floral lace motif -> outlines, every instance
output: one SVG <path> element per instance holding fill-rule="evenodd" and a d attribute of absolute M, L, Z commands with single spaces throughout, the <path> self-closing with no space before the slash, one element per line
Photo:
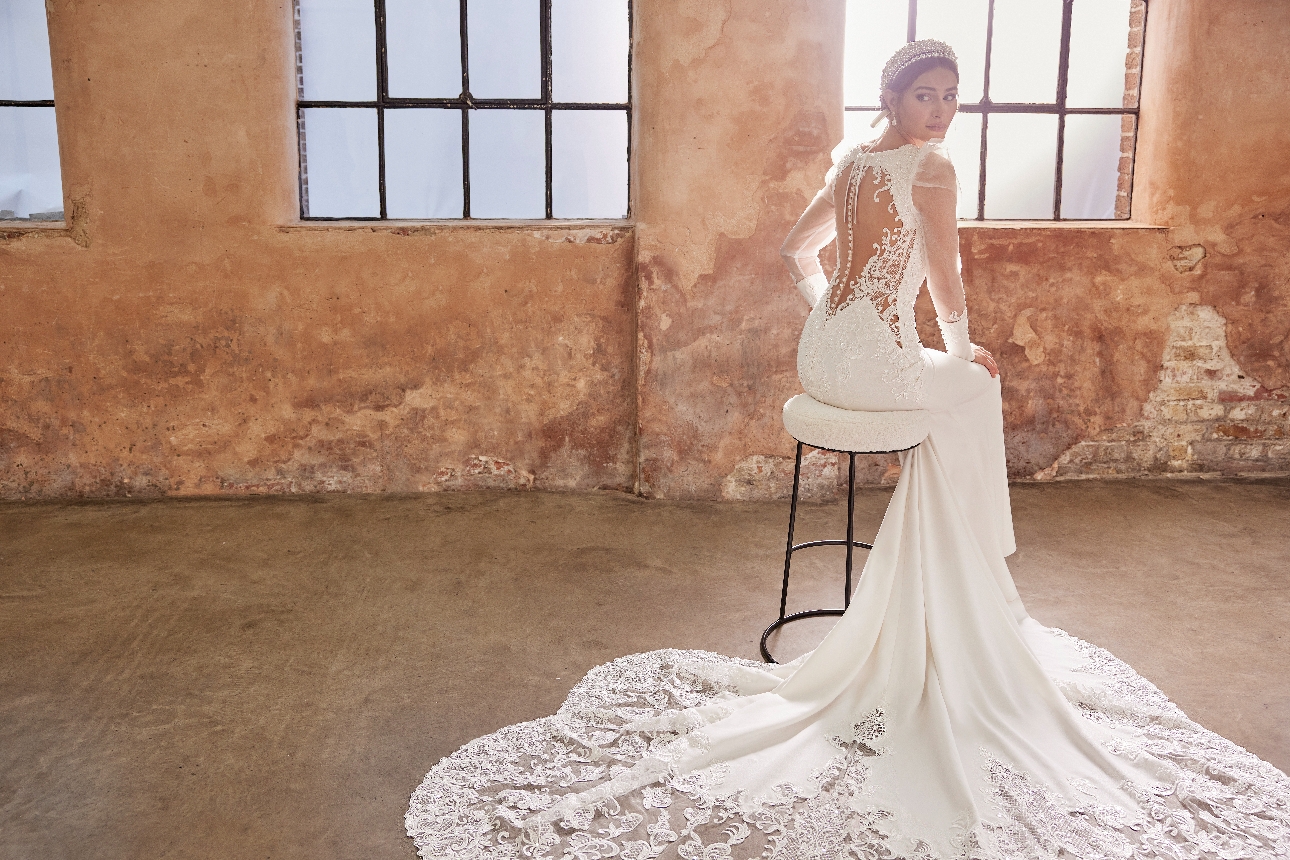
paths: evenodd
<path fill-rule="evenodd" d="M 862 379 L 880 377 L 898 401 L 918 400 L 921 395 L 922 346 L 914 323 L 914 304 L 926 274 L 919 217 L 913 205 L 912 188 L 920 150 L 912 145 L 882 152 L 868 152 L 861 145 L 848 152 L 832 170 L 839 177 L 849 167 L 844 213 L 847 232 L 847 259 L 834 274 L 829 287 L 809 318 L 799 348 L 799 375 L 808 392 L 818 392 L 826 402 L 840 399 L 830 388 L 848 385 L 856 375 L 855 364 L 863 365 Z M 886 229 L 859 273 L 843 284 L 843 273 L 850 272 L 854 258 L 854 224 L 858 200 L 866 177 L 872 177 L 874 203 L 881 203 L 884 194 L 889 196 L 888 210 L 894 215 L 898 226 Z M 827 366 L 837 368 L 831 378 Z"/>
<path fill-rule="evenodd" d="M 886 727 L 881 709 L 862 717 L 847 735 L 830 739 L 838 751 L 803 787 L 785 783 L 757 800 L 720 793 L 721 766 L 687 774 L 663 768 L 654 782 L 619 795 L 609 790 L 592 802 L 548 815 L 564 796 L 605 785 L 637 765 L 684 738 L 666 718 L 677 711 L 722 703 L 738 693 L 731 679 L 743 668 L 760 664 L 703 652 L 666 650 L 628 656 L 591 670 L 555 716 L 511 726 L 471 742 L 435 766 L 413 795 L 405 823 L 423 858 L 464 860 L 578 860 L 676 858 L 683 860 L 843 860 L 940 860 L 927 845 L 904 837 L 898 812 L 869 809 L 863 801 L 872 762 L 884 754 Z M 1132 813 L 1091 802 L 1074 807 L 1005 762 L 986 756 L 983 783 L 988 789 L 992 820 L 966 824 L 955 856 L 967 860 L 1030 860 L 1036 858 L 1199 860 L 1205 858 L 1268 860 L 1290 856 L 1290 778 L 1254 755 L 1187 719 L 1160 691 L 1107 652 L 1069 636 L 1087 658 L 1080 680 L 1063 684 L 1063 691 L 1089 720 L 1115 729 L 1114 735 L 1134 740 L 1108 744 L 1113 753 L 1131 758 L 1152 757 L 1169 779 L 1154 785 L 1124 785 L 1140 809 Z M 661 718 L 666 731 L 632 728 Z"/>
<path fill-rule="evenodd" d="M 896 194 L 893 190 L 893 159 L 880 158 L 883 153 L 870 153 L 856 147 L 839 163 L 839 173 L 847 167 L 851 167 L 846 191 L 844 215 L 847 231 L 847 258 L 845 264 L 839 266 L 831 283 L 826 319 L 831 319 L 853 302 L 859 300 L 869 301 L 887 325 L 899 348 L 902 332 L 898 295 L 912 255 L 917 228 L 909 229 L 896 203 Z M 859 197 L 866 175 L 873 175 L 873 202 L 880 205 L 884 194 L 890 198 L 887 208 L 897 222 L 895 229 L 884 228 L 880 242 L 872 246 L 873 253 L 866 261 L 860 273 L 844 285 L 840 278 L 843 273 L 850 271 L 854 260 L 854 225 Z M 900 171 L 909 173 L 908 178 L 912 187 L 912 171 Z"/>

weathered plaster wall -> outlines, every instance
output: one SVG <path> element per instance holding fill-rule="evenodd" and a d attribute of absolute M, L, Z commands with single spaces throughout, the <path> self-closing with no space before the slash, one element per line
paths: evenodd
<path fill-rule="evenodd" d="M 782 404 L 798 390 L 795 344 L 807 310 L 785 273 L 777 250 L 829 165 L 828 152 L 842 136 L 841 93 L 843 2 L 718 0 L 697 4 L 671 0 L 643 0 L 639 5 L 638 89 L 639 119 L 637 236 L 639 272 L 641 491 L 663 497 L 722 497 L 754 497 L 784 485 L 784 467 L 758 469 L 758 457 L 782 457 L 792 444 L 779 419 Z"/>
<path fill-rule="evenodd" d="M 1205 455 L 1186 469 L 1171 469 L 1170 441 L 1155 433 L 1153 455 L 1084 467 L 1069 456 L 1065 470 L 1049 469 L 1065 451 L 1136 424 L 1161 381 L 1171 316 L 1182 305 L 1209 305 L 1229 321 L 1228 342 L 1238 363 L 1262 385 L 1257 396 L 1279 401 L 1287 384 L 1290 286 L 1290 172 L 1284 168 L 1290 130 L 1279 104 L 1290 85 L 1290 6 L 1250 0 L 1220 4 L 1188 0 L 1151 0 L 1133 225 L 964 226 L 962 243 L 974 339 L 996 352 L 1004 366 L 1005 420 L 1010 470 L 1014 477 L 1290 469 L 1284 446 L 1268 444 L 1257 459 Z M 840 137 L 841 2 L 822 4 L 676 4 L 673 15 L 646 18 L 653 47 L 644 62 L 663 71 L 642 86 L 641 208 L 639 212 L 641 477 L 643 491 L 662 496 L 774 497 L 788 492 L 793 448 L 779 421 L 779 407 L 795 390 L 795 342 L 805 311 L 775 258 L 775 248 L 821 180 L 828 150 Z M 873 458 L 861 472 L 870 481 L 894 478 L 893 461 Z M 939 345 L 926 296 L 919 308 L 924 342 Z M 1274 422 L 1249 424 L 1242 434 L 1277 433 Z M 828 484 L 829 464 L 815 464 L 816 490 Z"/>
<path fill-rule="evenodd" d="M 286 491 L 410 491 L 468 486 L 632 489 L 635 475 L 634 245 L 631 227 L 290 227 L 296 218 L 290 3 L 94 3 L 54 0 L 49 7 L 62 162 L 70 215 L 67 228 L 0 232 L 0 496 L 41 496 Z"/>
<path fill-rule="evenodd" d="M 843 0 L 635 0 L 634 225 L 296 226 L 290 4 L 49 2 L 68 225 L 0 233 L 0 497 L 328 490 L 391 491 L 483 486 L 637 489 L 650 496 L 760 498 L 787 491 L 793 446 L 780 424 L 780 405 L 797 390 L 794 347 L 806 310 L 783 272 L 776 249 L 819 182 L 840 134 Z M 1290 129 L 1279 103 L 1290 86 L 1290 4 L 1251 1 L 1151 0 L 1132 226 L 965 226 L 962 249 L 975 338 L 1002 358 L 1009 465 L 1015 476 L 1289 469 L 1275 435 L 1285 421 L 1290 317 Z M 1212 308 L 1233 362 L 1255 383 L 1250 408 L 1168 429 L 1159 423 L 1214 411 L 1160 394 L 1168 374 L 1193 373 L 1217 399 L 1227 364 L 1179 366 L 1178 313 L 1183 308 Z M 811 491 L 827 495 L 840 473 L 831 457 L 808 463 Z M 1219 444 L 1220 422 L 1245 449 L 1168 447 L 1197 441 Z M 1117 459 L 1126 439 L 1169 448 Z M 866 462 L 865 480 L 893 479 L 890 462 Z M 939 343 L 924 303 L 924 341 Z"/>
<path fill-rule="evenodd" d="M 1290 85 L 1290 4 L 1257 2 L 1206 3 L 1195 0 L 1151 0 L 1133 208 L 1135 220 L 1169 228 L 1160 234 L 1140 233 L 1098 254 L 1093 266 L 1074 255 L 1054 260 L 1056 273 L 1043 281 L 1057 293 L 1088 296 L 1088 311 L 1063 298 L 1038 306 L 1028 324 L 1034 339 L 1015 321 L 1010 366 L 1023 367 L 1015 342 L 1032 342 L 1026 357 L 1038 350 L 1056 371 L 1039 374 L 1011 396 L 1012 460 L 1020 474 L 1052 462 L 1053 446 L 1039 444 L 1045 432 L 1073 445 L 1041 477 L 1179 473 L 1235 474 L 1290 470 L 1290 449 L 1278 441 L 1290 434 L 1284 401 L 1290 389 L 1290 235 L 1290 128 L 1282 104 Z M 1055 420 L 1060 402 L 1072 394 L 1077 405 Z M 1022 457 L 1027 449 L 1041 450 L 1042 456 Z M 1025 400 L 1036 406 L 1033 416 L 1026 414 Z"/>

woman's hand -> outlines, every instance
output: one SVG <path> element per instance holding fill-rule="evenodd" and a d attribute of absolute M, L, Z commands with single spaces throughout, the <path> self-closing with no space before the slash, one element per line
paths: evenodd
<path fill-rule="evenodd" d="M 989 372 L 992 378 L 997 377 L 999 372 L 997 364 L 991 353 L 979 345 L 973 344 L 974 362 L 983 365 Z"/>

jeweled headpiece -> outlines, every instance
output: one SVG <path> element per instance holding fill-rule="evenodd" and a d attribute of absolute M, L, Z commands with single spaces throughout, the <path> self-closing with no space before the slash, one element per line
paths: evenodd
<path fill-rule="evenodd" d="M 932 57 L 945 58 L 957 65 L 957 58 L 951 46 L 941 41 L 933 39 L 924 39 L 908 43 L 895 52 L 885 65 L 881 74 L 881 89 L 885 90 L 889 88 L 893 80 L 906 68 L 917 61 Z"/>

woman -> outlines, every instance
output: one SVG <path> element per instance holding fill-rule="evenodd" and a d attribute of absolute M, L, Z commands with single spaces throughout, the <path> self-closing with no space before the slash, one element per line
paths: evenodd
<path fill-rule="evenodd" d="M 958 261 L 957 186 L 953 166 L 934 143 L 943 138 L 957 111 L 958 70 L 951 47 L 931 39 L 908 44 L 884 66 L 880 100 L 888 123 L 884 134 L 876 141 L 846 148 L 780 250 L 800 291 L 813 308 L 799 343 L 798 372 L 805 391 L 817 400 L 847 410 L 929 409 L 933 416 L 932 442 L 959 498 L 974 500 L 969 510 L 982 541 L 1005 556 L 1015 552 L 1002 433 L 1002 404 L 997 365 L 988 350 L 969 342 L 967 309 Z M 914 302 L 926 279 L 947 352 L 923 349 L 914 322 Z M 831 281 L 824 278 L 817 253 L 837 236 L 839 265 Z M 1015 603 L 1016 595 L 1009 575 L 1000 583 Z"/>
<path fill-rule="evenodd" d="M 1155 688 L 1109 654 L 1027 617 L 1003 559 L 1014 547 L 1004 479 L 998 372 L 990 353 L 970 344 L 956 249 L 954 172 L 932 142 L 953 117 L 958 72 L 952 50 L 928 39 L 902 48 L 884 68 L 882 84 L 889 125 L 880 140 L 847 151 L 784 245 L 796 281 L 813 306 L 799 347 L 799 374 L 815 398 L 848 409 L 926 408 L 934 416 L 928 441 L 902 456 L 903 471 L 848 611 L 814 652 L 779 668 L 700 652 L 663 651 L 627 656 L 589 672 L 555 716 L 502 729 L 467 745 L 435 766 L 413 796 L 406 827 L 425 858 L 805 858 L 1268 857 L 1290 854 L 1290 778 L 1190 721 Z M 913 325 L 913 303 L 926 276 L 948 352 L 923 349 Z M 837 232 L 839 270 L 826 281 L 814 256 Z"/>

